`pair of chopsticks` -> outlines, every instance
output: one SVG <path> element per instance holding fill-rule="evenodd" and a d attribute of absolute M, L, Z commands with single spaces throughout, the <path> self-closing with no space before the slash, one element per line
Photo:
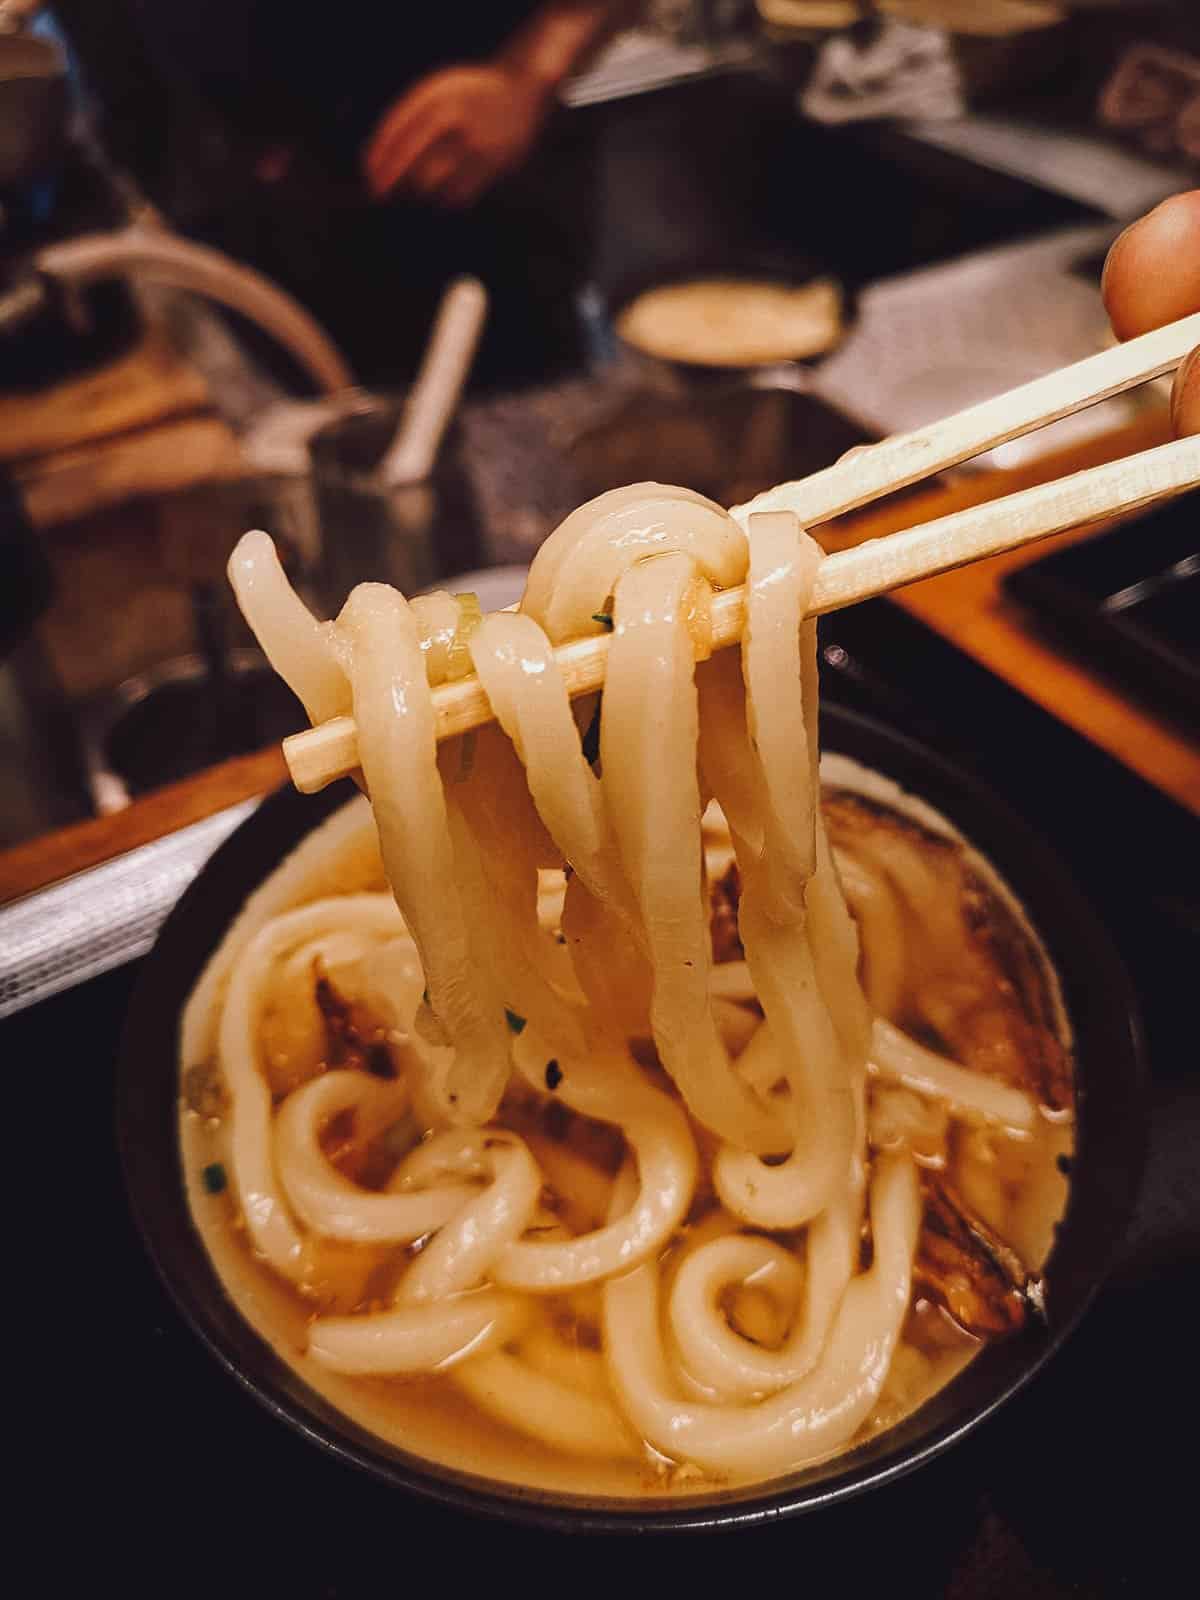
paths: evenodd
<path fill-rule="evenodd" d="M 735 512 L 739 519 L 760 511 L 791 510 L 807 530 L 1172 371 L 1200 341 L 1200 314 L 1196 314 L 969 408 L 933 426 L 888 438 L 800 481 L 769 490 Z M 1097 520 L 1136 510 L 1200 484 L 1200 436 L 1173 442 L 829 555 L 819 566 L 808 615 L 821 615 L 890 590 Z M 309 794 L 358 767 L 356 727 L 350 717 L 339 717 L 284 740 L 283 750 L 295 787 Z M 438 740 L 466 732 L 491 720 L 491 703 L 473 675 L 434 690 Z M 571 698 L 599 689 L 603 684 L 610 634 L 571 640 L 554 654 Z M 744 586 L 714 594 L 711 608 L 714 650 L 737 643 L 743 630 L 746 598 Z"/>

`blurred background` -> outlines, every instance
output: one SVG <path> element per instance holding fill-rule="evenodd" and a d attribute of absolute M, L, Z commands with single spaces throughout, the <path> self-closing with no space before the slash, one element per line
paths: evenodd
<path fill-rule="evenodd" d="M 107 1454 L 77 1512 L 95 1511 L 126 1577 L 156 1549 L 149 1527 L 221 1577 L 260 1540 L 264 1504 L 303 1534 L 270 1559 L 299 1594 L 361 1594 L 394 1564 L 398 1504 L 262 1417 L 203 1353 L 164 1296 L 133 1233 L 112 1147 L 111 1063 L 139 963 L 168 909 L 213 850 L 285 774 L 277 740 L 304 720 L 253 647 L 226 593 L 225 560 L 244 529 L 268 528 L 302 594 L 327 617 L 360 579 L 477 591 L 486 609 L 517 598 L 529 558 L 561 517 L 588 496 L 639 478 L 686 484 L 727 504 L 1102 349 L 1111 339 L 1099 285 L 1106 248 L 1127 223 L 1200 179 L 1200 5 L 1184 0 L 461 0 L 457 6 L 353 0 L 319 8 L 269 0 L 0 0 L 0 1014 L 7 1061 L 34 1066 L 22 1127 L 45 1127 L 45 1075 L 60 1062 L 72 1073 L 70 1174 L 99 1242 L 86 1402 L 113 1413 L 82 1432 Z M 1157 1593 L 1156 1560 L 1176 1585 L 1191 1524 L 1171 1508 L 1180 1475 L 1164 1437 L 1180 1406 L 1170 1342 L 1200 1258 L 1193 992 L 1200 953 L 1200 535 L 1195 496 L 1119 528 L 1086 528 L 823 619 L 823 692 L 959 760 L 1033 823 L 1074 873 L 1118 941 L 1144 1007 L 1155 1078 L 1150 1168 L 1136 1224 L 1112 1284 L 1047 1380 L 944 1462 L 863 1507 L 777 1529 L 774 1554 L 845 1581 L 845 1552 L 893 1585 L 896 1552 L 917 1594 L 999 1599 Z M 1165 441 L 1168 391 L 1161 383 L 1110 402 L 817 531 L 836 549 Z"/>
<path fill-rule="evenodd" d="M 332 615 L 355 580 L 384 574 L 411 590 L 467 570 L 524 563 L 559 518 L 583 497 L 638 477 L 684 482 L 727 502 L 825 463 L 853 443 L 926 421 L 1097 349 L 1108 336 L 1097 287 L 1104 248 L 1120 227 L 1200 171 L 1200 22 L 1194 5 L 1059 0 L 519 0 L 436 9 L 353 3 L 304 15 L 279 0 L 227 0 L 192 8 L 155 0 L 0 0 L 0 651 L 0 847 L 99 812 L 268 743 L 297 720 L 288 695 L 271 686 L 224 596 L 223 564 L 238 533 L 259 522 L 275 534 L 314 605 Z M 1137 395 L 1013 447 L 982 468 L 1027 470 L 1028 459 L 1118 430 L 1162 398 Z M 415 429 L 398 479 L 383 461 L 404 420 Z M 1177 715 L 1179 675 L 1168 672 L 1162 714 Z"/>

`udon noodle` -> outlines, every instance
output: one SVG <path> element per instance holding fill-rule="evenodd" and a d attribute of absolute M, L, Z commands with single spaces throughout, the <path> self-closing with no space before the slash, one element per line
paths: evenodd
<path fill-rule="evenodd" d="M 1071 1093 L 1066 1028 L 1032 931 L 945 828 L 841 785 L 820 802 L 815 627 L 804 615 L 821 552 L 787 511 L 738 517 L 686 490 L 643 484 L 606 494 L 571 515 L 538 552 L 519 611 L 488 616 L 444 593 L 410 601 L 385 585 L 359 585 L 335 622 L 316 622 L 290 587 L 266 535 L 247 534 L 230 563 L 239 602 L 267 655 L 314 719 L 355 716 L 365 794 L 312 834 L 251 899 L 196 985 L 182 1024 L 183 1140 L 193 1211 L 226 1285 L 257 1328 L 335 1404 L 407 1449 L 485 1474 L 590 1493 L 661 1493 L 758 1479 L 823 1461 L 914 1408 L 990 1338 L 1026 1316 L 1065 1191 Z M 475 670 L 499 724 L 437 746 L 431 688 Z M 612 632 L 603 696 L 572 706 L 553 647 L 602 628 Z M 746 582 L 749 601 L 742 647 L 712 654 L 708 605 L 715 590 Z"/>

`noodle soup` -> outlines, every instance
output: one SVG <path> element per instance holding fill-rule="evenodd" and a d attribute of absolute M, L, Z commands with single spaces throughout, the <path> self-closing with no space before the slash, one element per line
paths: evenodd
<path fill-rule="evenodd" d="M 823 555 L 785 506 L 731 513 L 685 489 L 645 483 L 605 494 L 571 515 L 538 551 L 518 613 L 481 617 L 473 597 L 404 597 L 384 585 L 360 584 L 334 622 L 318 623 L 291 589 L 266 535 L 246 535 L 230 566 L 246 619 L 315 722 L 351 715 L 369 808 L 357 803 L 314 834 L 252 898 L 191 995 L 182 1035 L 183 1140 L 193 1211 L 224 1283 L 255 1327 L 334 1404 L 407 1451 L 493 1479 L 592 1496 L 690 1495 L 782 1475 L 834 1457 L 916 1408 L 987 1340 L 1004 1337 L 1040 1311 L 1040 1272 L 1064 1198 L 1072 1097 L 1069 1041 L 1047 965 L 1011 897 L 940 821 L 861 777 L 819 784 L 815 622 L 808 616 Z M 473 671 L 497 721 L 441 743 L 432 689 Z M 558 644 L 608 632 L 603 694 L 572 705 Z M 715 594 L 742 585 L 740 645 L 713 652 Z"/>
<path fill-rule="evenodd" d="M 824 815 L 862 941 L 863 985 L 877 1013 L 1003 1091 L 994 1108 L 954 1102 L 921 1058 L 872 1070 L 866 1095 L 871 1155 L 906 1145 L 922 1168 L 922 1229 L 901 1337 L 876 1400 L 843 1449 L 897 1423 L 957 1374 L 989 1340 L 1004 1336 L 1036 1311 L 1038 1279 L 1066 1201 L 1072 1134 L 1071 1040 L 1051 969 L 1034 932 L 998 876 L 929 808 L 842 757 L 825 757 Z M 503 1362 L 480 1376 L 467 1358 L 439 1373 L 387 1377 L 334 1372 L 311 1353 L 310 1330 L 320 1315 L 362 1313 L 383 1305 L 422 1241 L 401 1248 L 320 1241 L 298 1286 L 281 1279 L 256 1254 L 228 1181 L 229 1103 L 214 1057 L 230 979 L 254 938 L 300 906 L 385 892 L 386 882 L 369 807 L 358 799 L 317 831 L 257 892 L 213 959 L 190 1004 L 182 1041 L 181 1145 L 192 1219 L 236 1307 L 280 1357 L 337 1408 L 391 1444 L 454 1470 L 567 1494 L 648 1498 L 714 1492 L 773 1473 L 713 1470 L 655 1448 L 622 1415 L 608 1377 L 601 1289 L 537 1296 L 528 1318 L 498 1352 Z M 736 1402 L 749 1408 L 773 1391 L 769 1365 L 793 1342 L 805 1316 L 806 1230 L 753 1229 L 722 1205 L 711 1184 L 715 1140 L 693 1121 L 700 1166 L 688 1211 L 659 1254 L 660 1342 L 675 1393 L 714 1404 L 724 1335 L 748 1371 Z M 271 1082 L 273 1119 L 301 1083 L 351 1068 L 386 1086 L 404 1065 L 412 1039 L 370 1008 L 347 945 L 308 949 L 282 945 L 259 1011 L 255 1042 Z M 564 1107 L 547 1062 L 540 1093 L 526 1083 L 511 1090 L 490 1126 L 527 1142 L 541 1172 L 537 1238 L 585 1234 L 606 1221 L 626 1151 L 620 1131 Z M 705 818 L 705 851 L 712 917 L 714 1006 L 734 1060 L 742 1058 L 761 1020 L 743 965 L 727 827 L 715 806 Z M 384 1194 L 424 1130 L 409 1108 L 379 1131 L 333 1116 L 320 1131 L 321 1149 L 334 1168 L 356 1184 Z M 546 872 L 541 880 L 540 917 L 548 941 L 561 939 L 562 874 Z M 665 1083 L 649 1040 L 635 1047 L 648 1082 Z M 1028 1127 L 1004 1122 L 1005 1110 L 1023 1120 L 1021 1095 L 1036 1112 Z M 706 1343 L 717 1346 L 716 1371 L 696 1372 L 705 1363 Z"/>

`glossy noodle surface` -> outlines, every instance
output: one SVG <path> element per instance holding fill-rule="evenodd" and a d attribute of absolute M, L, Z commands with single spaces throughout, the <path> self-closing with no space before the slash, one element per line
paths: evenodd
<path fill-rule="evenodd" d="M 410 1452 L 485 1476 L 583 1495 L 672 1495 L 771 1477 L 836 1455 L 917 1407 L 981 1347 L 1036 1314 L 1038 1277 L 1065 1201 L 1073 1100 L 1069 1033 L 1045 956 L 1010 895 L 941 820 L 863 772 L 827 762 L 823 802 L 818 778 L 815 634 L 802 617 L 821 554 L 788 513 L 737 518 L 686 490 L 642 483 L 576 511 L 538 553 L 520 612 L 486 617 L 444 595 L 411 602 L 382 585 L 360 585 L 332 624 L 303 614 L 264 535 L 247 535 L 230 566 L 240 600 L 267 653 L 316 716 L 354 712 L 367 792 L 305 841 L 249 901 L 192 994 L 181 1031 L 182 1139 L 192 1213 L 228 1292 L 261 1335 L 340 1409 Z M 475 668 L 498 724 L 437 747 L 430 687 Z M 551 648 L 605 627 L 613 633 L 603 699 L 571 706 Z M 707 608 L 714 590 L 746 581 L 750 600 L 742 647 L 710 655 Z"/>

